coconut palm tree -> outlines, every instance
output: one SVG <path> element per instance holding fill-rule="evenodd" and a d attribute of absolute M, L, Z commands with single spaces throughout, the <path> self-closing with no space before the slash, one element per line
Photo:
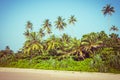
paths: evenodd
<path fill-rule="evenodd" d="M 70 48 L 71 48 L 70 43 L 71 45 L 71 37 L 68 35 L 64 33 L 63 34 L 60 39 L 62 46 L 61 50 L 64 52 L 69 52 Z"/>
<path fill-rule="evenodd" d="M 25 35 L 26 39 L 28 39 L 30 34 L 29 30 L 26 30 L 23 34 Z"/>
<path fill-rule="evenodd" d="M 115 12 L 114 7 L 109 4 L 105 5 L 107 6 L 104 6 L 102 10 L 104 16 L 105 14 L 105 16 L 108 15 L 108 27 L 109 25 L 109 16 L 113 15 L 111 14 Z"/>
<path fill-rule="evenodd" d="M 1 63 L 4 64 L 10 63 L 9 62 L 14 60 L 14 54 L 12 53 L 14 53 L 10 48 L 9 46 L 6 46 L 5 50 L 1 50 L 0 53 L 0 65 Z"/>
<path fill-rule="evenodd" d="M 0 53 L 1 53 L 0 56 L 2 56 L 13 55 L 14 52 L 11 50 L 9 46 L 6 46 L 5 50 L 1 50 Z"/>
<path fill-rule="evenodd" d="M 74 15 L 71 15 L 69 19 L 68 20 L 69 24 L 75 24 L 76 20 L 77 21 Z"/>
<path fill-rule="evenodd" d="M 64 29 L 64 26 L 65 28 L 67 24 L 63 21 L 66 19 L 63 19 L 60 15 L 57 19 L 57 21 L 55 21 L 55 25 L 57 29 L 62 30 Z"/>
<path fill-rule="evenodd" d="M 108 35 L 103 31 L 102 31 L 98 33 L 98 39 L 103 41 L 107 39 L 108 37 Z"/>
<path fill-rule="evenodd" d="M 113 15 L 111 14 L 115 12 L 114 7 L 109 4 L 105 5 L 107 6 L 104 6 L 102 10 L 104 15 L 106 16 L 107 15 Z"/>
<path fill-rule="evenodd" d="M 98 36 L 99 37 L 100 36 L 96 33 L 92 32 L 92 33 L 84 35 L 83 36 L 81 40 L 82 43 L 81 43 L 84 47 L 84 49 L 90 53 L 94 53 L 94 49 L 99 47 L 103 42 L 104 41 L 99 40 Z"/>
<path fill-rule="evenodd" d="M 27 21 L 26 28 L 26 30 L 30 30 L 28 29 L 32 30 L 34 28 L 32 26 L 34 25 L 29 21 Z"/>
<path fill-rule="evenodd" d="M 101 47 L 105 47 L 108 39 L 109 39 L 107 34 L 103 31 L 102 31 L 98 33 L 98 40 L 101 41 L 102 41 Z"/>
<path fill-rule="evenodd" d="M 42 28 L 40 28 L 39 33 L 38 33 L 40 37 L 41 38 L 45 36 L 45 34 Z"/>
<path fill-rule="evenodd" d="M 115 48 L 118 46 L 119 49 L 120 44 L 119 39 L 119 35 L 114 33 L 112 33 L 108 35 L 111 37 L 107 40 L 106 41 L 107 48 L 108 47 L 112 48 L 110 47 Z"/>
<path fill-rule="evenodd" d="M 86 59 L 85 58 L 85 54 L 81 51 L 83 51 L 83 46 L 81 41 L 76 39 L 75 37 L 72 41 L 71 45 L 69 46 L 71 46 L 71 50 L 69 54 L 74 56 L 76 60 Z"/>
<path fill-rule="evenodd" d="M 110 27 L 110 31 L 118 31 L 119 30 L 118 27 L 115 26 L 115 25 L 112 25 L 111 29 Z"/>
<path fill-rule="evenodd" d="M 117 34 L 113 33 L 109 35 L 111 37 L 109 38 L 118 39 L 119 37 L 119 35 Z"/>
<path fill-rule="evenodd" d="M 26 54 L 30 55 L 31 56 L 35 54 L 40 54 L 42 52 L 43 48 L 42 44 L 40 42 L 39 34 L 38 34 L 35 32 L 31 32 L 28 39 L 25 43 L 23 48 L 24 50 L 22 51 Z"/>
<path fill-rule="evenodd" d="M 51 32 L 51 26 L 52 26 L 49 20 L 50 19 L 46 19 L 43 24 L 44 31 L 45 29 L 49 35 Z"/>
<path fill-rule="evenodd" d="M 47 49 L 45 50 L 49 50 L 48 51 L 52 49 L 56 49 L 60 47 L 61 47 L 60 41 L 59 37 L 58 39 L 55 35 L 52 35 L 51 37 L 46 40 L 47 46 L 46 45 Z"/>
<path fill-rule="evenodd" d="M 27 40 L 29 38 L 30 30 L 34 29 L 33 28 L 33 24 L 29 21 L 27 21 L 26 27 L 26 31 L 23 33 L 25 36 Z"/>
<path fill-rule="evenodd" d="M 58 55 L 58 50 L 60 50 L 62 46 L 60 39 L 58 38 L 54 35 L 52 35 L 51 37 L 50 35 L 50 39 L 49 37 L 45 42 L 45 47 L 44 45 L 46 53 L 53 56 L 56 55 Z"/>
<path fill-rule="evenodd" d="M 68 36 L 68 35 L 64 33 L 62 36 L 61 41 L 64 42 L 69 42 L 70 40 L 70 36 Z"/>
<path fill-rule="evenodd" d="M 83 46 L 81 45 L 81 41 L 75 38 L 71 38 L 71 41 L 67 44 L 69 45 L 63 44 L 62 45 L 62 47 L 60 51 L 57 51 L 63 55 L 60 55 L 59 58 L 60 60 L 68 57 L 72 56 L 73 59 L 78 61 L 84 59 L 85 59 L 85 54 L 81 51 L 83 51 Z M 61 42 L 63 43 L 63 41 Z"/>
<path fill-rule="evenodd" d="M 4 54 L 9 55 L 13 54 L 13 51 L 9 48 L 11 47 L 7 46 L 6 47 L 4 51 Z"/>

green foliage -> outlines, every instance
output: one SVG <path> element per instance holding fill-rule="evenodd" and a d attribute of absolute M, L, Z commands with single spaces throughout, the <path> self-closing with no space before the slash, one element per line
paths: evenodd
<path fill-rule="evenodd" d="M 91 67 L 96 71 L 103 72 L 107 72 L 107 69 L 104 61 L 102 61 L 102 59 L 100 55 L 98 54 L 94 56 L 92 61 L 91 62 Z"/>
<path fill-rule="evenodd" d="M 89 65 L 90 65 L 91 59 L 87 59 L 83 61 L 78 61 L 80 62 L 76 61 L 75 61 L 71 58 L 65 59 L 61 61 L 56 60 L 51 58 L 48 60 L 42 60 L 37 58 L 37 61 L 36 58 L 32 59 L 31 61 L 29 60 L 22 59 L 15 62 L 12 62 L 8 65 L 6 66 L 10 67 L 25 68 L 30 68 L 43 69 L 58 70 L 62 70 L 77 71 L 93 71 L 93 69 L 91 69 Z"/>
<path fill-rule="evenodd" d="M 114 51 L 114 49 L 112 48 L 105 48 L 101 50 L 100 50 L 98 54 L 97 52 L 96 56 L 95 54 L 92 61 L 91 62 L 91 67 L 95 69 L 98 69 L 99 72 L 111 72 L 111 68 L 112 69 L 116 70 L 114 69 L 119 70 L 120 70 L 120 66 L 119 68 L 120 64 L 120 52 L 118 51 Z"/>

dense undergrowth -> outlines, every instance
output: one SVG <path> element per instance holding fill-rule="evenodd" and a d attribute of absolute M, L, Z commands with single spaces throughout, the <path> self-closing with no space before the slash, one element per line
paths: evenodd
<path fill-rule="evenodd" d="M 84 61 L 78 61 L 80 62 L 76 61 L 72 60 L 73 59 L 68 59 L 60 61 L 54 60 L 56 59 L 44 60 L 36 60 L 34 59 L 30 60 L 26 60 L 22 59 L 24 60 L 19 60 L 16 62 L 12 62 L 9 64 L 4 66 L 10 67 L 25 68 L 30 68 L 41 69 L 56 70 L 61 70 L 76 71 L 95 71 L 90 68 L 90 63 L 88 63 L 92 60 L 91 59 L 87 59 Z"/>

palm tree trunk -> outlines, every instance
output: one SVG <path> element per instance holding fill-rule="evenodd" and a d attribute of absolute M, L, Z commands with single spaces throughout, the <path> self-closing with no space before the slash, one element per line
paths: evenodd
<path fill-rule="evenodd" d="M 108 27 L 110 30 L 110 15 L 108 15 Z M 109 33 L 110 35 L 110 31 L 109 29 Z"/>

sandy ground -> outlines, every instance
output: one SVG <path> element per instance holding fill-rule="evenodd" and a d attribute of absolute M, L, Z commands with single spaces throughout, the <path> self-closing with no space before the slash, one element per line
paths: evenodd
<path fill-rule="evenodd" d="M 45 70 L 31 69 L 27 69 L 11 68 L 0 68 L 0 80 L 120 80 L 120 74 L 105 73 L 101 73 L 81 72 L 65 71 L 61 71 L 49 70 Z"/>

